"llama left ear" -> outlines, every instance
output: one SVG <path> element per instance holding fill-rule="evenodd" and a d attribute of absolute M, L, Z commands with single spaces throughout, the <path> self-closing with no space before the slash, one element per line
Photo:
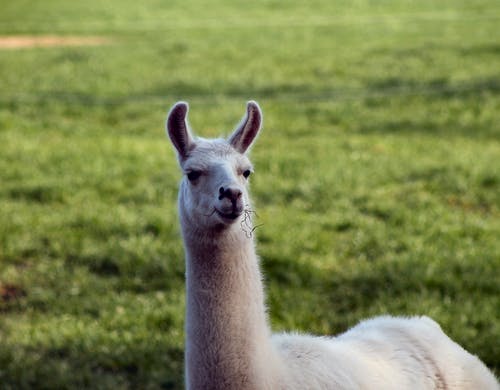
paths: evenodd
<path fill-rule="evenodd" d="M 246 152 L 253 142 L 261 128 L 262 118 L 262 114 L 259 105 L 254 101 L 249 101 L 247 104 L 247 113 L 237 128 L 229 138 L 228 141 L 232 147 L 242 154 Z"/>
<path fill-rule="evenodd" d="M 177 150 L 181 160 L 186 158 L 193 143 L 193 140 L 187 124 L 188 103 L 182 101 L 175 104 L 170 111 L 167 118 L 166 127 L 167 133 L 172 143 Z"/>

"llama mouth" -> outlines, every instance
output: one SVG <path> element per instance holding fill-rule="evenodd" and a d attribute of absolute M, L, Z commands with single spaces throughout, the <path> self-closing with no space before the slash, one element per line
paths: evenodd
<path fill-rule="evenodd" d="M 220 210 L 216 209 L 215 210 L 218 216 L 227 221 L 231 221 L 231 222 L 235 220 L 242 215 L 242 211 L 234 210 L 232 212 L 228 213 L 221 212 Z"/>

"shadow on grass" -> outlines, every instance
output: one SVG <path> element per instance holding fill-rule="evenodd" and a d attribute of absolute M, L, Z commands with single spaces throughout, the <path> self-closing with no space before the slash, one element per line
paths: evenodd
<path fill-rule="evenodd" d="M 108 353 L 87 350 L 81 348 L 77 350 L 70 346 L 66 346 L 50 348 L 43 347 L 35 348 L 29 348 L 19 345 L 11 345 L 7 347 L 3 346 L 0 352 L 0 381 L 3 389 L 116 389 L 183 389 L 183 353 L 182 349 L 166 345 L 137 345 L 122 352 L 112 350 Z"/>
<path fill-rule="evenodd" d="M 432 120 L 411 120 L 406 119 L 402 120 L 389 120 L 382 123 L 362 124 L 357 131 L 364 134 L 425 134 L 430 135 L 451 137 L 456 136 L 464 136 L 472 138 L 497 138 L 499 135 L 497 130 L 492 127 L 485 130 L 479 130 L 477 124 L 472 123 L 468 124 L 453 123 L 445 126 Z M 450 127 L 453 127 L 453 131 L 450 131 Z"/>
<path fill-rule="evenodd" d="M 379 48 L 368 51 L 369 57 L 390 55 L 399 61 L 403 58 L 414 57 L 429 59 L 436 53 L 441 53 L 445 51 L 453 52 L 461 56 L 472 56 L 476 58 L 483 55 L 496 56 L 500 55 L 500 45 L 496 43 L 477 44 L 472 46 L 441 44 L 435 42 L 431 43 L 426 43 L 425 46 L 406 47 L 398 48 Z"/>
<path fill-rule="evenodd" d="M 345 101 L 370 99 L 401 98 L 412 96 L 430 96 L 440 98 L 465 98 L 486 93 L 498 93 L 500 89 L 500 79 L 494 76 L 453 85 L 444 79 L 422 81 L 390 77 L 385 79 L 367 80 L 366 87 L 354 88 L 337 87 L 333 86 L 326 88 L 313 88 L 307 84 L 285 84 L 269 86 L 226 85 L 217 89 L 212 87 L 203 88 L 197 84 L 173 82 L 149 90 L 132 92 L 125 96 L 98 96 L 88 93 L 81 93 L 59 90 L 0 97 L 0 105 L 13 109 L 27 102 L 42 108 L 53 103 L 86 107 L 115 106 L 144 103 L 149 104 L 156 101 L 162 104 L 180 99 L 194 101 L 198 104 L 209 103 L 219 100 L 227 100 L 238 99 L 245 101 L 250 97 L 260 100 L 271 100 L 296 102 L 321 101 Z"/>

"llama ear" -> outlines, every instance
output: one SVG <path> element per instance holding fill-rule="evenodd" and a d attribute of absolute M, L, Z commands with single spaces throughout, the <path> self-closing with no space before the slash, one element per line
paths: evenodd
<path fill-rule="evenodd" d="M 166 128 L 168 135 L 172 143 L 178 152 L 180 158 L 182 159 L 186 158 L 191 146 L 193 142 L 186 119 L 188 110 L 188 104 L 185 102 L 177 102 L 171 109 L 167 117 Z"/>
<path fill-rule="evenodd" d="M 229 138 L 228 141 L 234 149 L 241 153 L 245 153 L 255 139 L 261 127 L 262 119 L 262 114 L 259 105 L 254 101 L 249 101 L 247 104 L 247 113 L 237 128 Z"/>

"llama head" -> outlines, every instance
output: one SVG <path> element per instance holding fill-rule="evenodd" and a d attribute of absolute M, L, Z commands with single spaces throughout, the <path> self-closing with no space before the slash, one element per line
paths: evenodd
<path fill-rule="evenodd" d="M 184 102 L 179 102 L 172 107 L 167 118 L 166 128 L 168 135 L 178 154 L 178 159 L 184 175 L 179 192 L 179 209 L 182 223 L 191 225 L 191 228 L 206 229 L 226 227 L 234 225 L 236 221 L 240 220 L 245 209 L 249 207 L 249 198 L 247 189 L 248 179 L 253 170 L 252 166 L 246 154 L 261 128 L 262 115 L 257 102 L 251 101 L 247 105 L 247 112 L 243 119 L 236 129 L 229 138 L 208 140 L 193 137 L 187 123 L 188 104 Z"/>

